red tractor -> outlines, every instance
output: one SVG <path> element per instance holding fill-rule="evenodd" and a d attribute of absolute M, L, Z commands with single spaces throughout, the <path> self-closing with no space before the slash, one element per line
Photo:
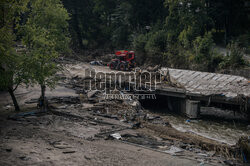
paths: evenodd
<path fill-rule="evenodd" d="M 110 69 L 114 70 L 113 69 L 125 71 L 135 67 L 136 63 L 135 62 L 135 55 L 134 51 L 129 51 L 123 50 L 125 51 L 117 51 L 115 54 L 115 59 L 111 59 L 113 60 L 107 65 L 111 68 Z"/>

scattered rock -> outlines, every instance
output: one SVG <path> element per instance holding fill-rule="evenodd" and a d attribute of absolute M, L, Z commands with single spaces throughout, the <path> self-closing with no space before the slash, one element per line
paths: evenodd
<path fill-rule="evenodd" d="M 91 158 L 85 155 L 84 154 L 84 158 L 88 160 L 91 160 Z"/>
<path fill-rule="evenodd" d="M 149 68 L 148 66 L 146 70 L 150 72 L 154 72 L 158 71 L 161 67 L 160 65 L 157 65 L 153 67 L 149 66 Z"/>
<path fill-rule="evenodd" d="M 175 146 L 171 146 L 171 148 L 169 150 L 163 151 L 172 155 L 176 155 L 176 153 L 179 153 L 183 151 L 183 150 Z"/>
<path fill-rule="evenodd" d="M 94 138 L 93 137 L 89 137 L 85 139 L 88 141 L 94 141 Z"/>
<path fill-rule="evenodd" d="M 93 125 L 97 125 L 97 123 L 93 122 L 89 122 L 89 124 Z"/>
<path fill-rule="evenodd" d="M 163 126 L 164 125 L 165 126 L 169 126 L 171 124 L 168 122 L 164 122 Z"/>
<path fill-rule="evenodd" d="M 6 152 L 11 152 L 12 150 L 12 148 L 6 148 L 6 150 L 5 148 Z"/>
<path fill-rule="evenodd" d="M 116 133 L 109 135 L 116 139 L 118 139 L 118 140 L 122 138 L 120 134 L 118 133 Z"/>
<path fill-rule="evenodd" d="M 135 129 L 136 129 L 140 128 L 141 124 L 142 123 L 138 122 L 134 124 L 133 124 L 132 128 Z"/>
<path fill-rule="evenodd" d="M 67 96 L 65 97 L 53 97 L 49 99 L 50 102 L 48 103 L 57 103 L 72 104 L 78 104 L 80 103 L 80 99 L 77 95 L 77 97 L 73 96 Z"/>
<path fill-rule="evenodd" d="M 65 105 L 63 106 L 56 107 L 59 109 L 65 109 L 69 106 Z"/>
<path fill-rule="evenodd" d="M 90 64 L 93 65 L 103 66 L 103 65 L 102 61 L 91 61 Z"/>
<path fill-rule="evenodd" d="M 21 156 L 18 158 L 25 161 L 29 159 L 25 156 Z"/>
<path fill-rule="evenodd" d="M 93 90 L 95 91 L 90 91 L 87 93 L 88 99 L 95 97 L 98 92 L 97 90 Z"/>
<path fill-rule="evenodd" d="M 64 151 L 61 153 L 67 154 L 71 153 L 75 153 L 77 151 L 71 150 L 73 151 Z"/>
<path fill-rule="evenodd" d="M 205 157 L 208 157 L 208 155 L 204 153 L 197 153 L 197 155 Z"/>
<path fill-rule="evenodd" d="M 146 117 L 147 120 L 154 120 L 160 118 L 159 116 L 152 116 L 149 114 L 147 114 Z"/>
<path fill-rule="evenodd" d="M 223 162 L 227 165 L 231 166 L 235 166 L 234 162 L 230 160 L 226 160 Z"/>
<path fill-rule="evenodd" d="M 53 142 L 52 144 L 54 148 L 63 149 L 71 148 L 73 147 L 69 146 L 70 145 L 66 143 L 61 141 L 56 141 L 58 142 Z"/>

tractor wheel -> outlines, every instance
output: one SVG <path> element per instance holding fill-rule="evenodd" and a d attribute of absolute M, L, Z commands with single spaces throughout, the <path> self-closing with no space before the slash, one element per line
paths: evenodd
<path fill-rule="evenodd" d="M 126 71 L 127 67 L 125 63 L 121 63 L 119 66 L 119 69 L 122 71 Z"/>
<path fill-rule="evenodd" d="M 115 62 L 111 62 L 109 65 L 110 69 L 113 70 L 116 68 L 116 63 Z"/>

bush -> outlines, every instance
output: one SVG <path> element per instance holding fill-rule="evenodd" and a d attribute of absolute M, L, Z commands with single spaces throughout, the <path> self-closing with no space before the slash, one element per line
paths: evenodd
<path fill-rule="evenodd" d="M 213 71 L 215 66 L 212 64 L 214 59 L 213 58 L 213 57 L 215 53 L 213 49 L 214 44 L 213 39 L 212 33 L 210 32 L 204 34 L 204 36 L 200 36 L 196 38 L 193 42 L 193 48 L 194 56 L 193 60 L 196 65 L 197 65 L 197 69 L 203 71 Z"/>
<path fill-rule="evenodd" d="M 143 34 L 138 35 L 134 40 L 133 43 L 133 47 L 136 51 L 145 52 L 145 46 L 147 42 L 147 36 Z"/>
<path fill-rule="evenodd" d="M 244 51 L 246 54 L 250 54 L 250 32 L 247 33 L 238 37 L 237 41 L 240 47 L 246 49 Z"/>
<path fill-rule="evenodd" d="M 196 53 L 199 54 L 208 54 L 211 50 L 214 45 L 212 33 L 210 32 L 206 33 L 203 37 L 200 36 L 196 38 L 193 42 L 193 45 Z"/>
<path fill-rule="evenodd" d="M 244 54 L 244 49 L 240 47 L 238 42 L 232 42 L 232 43 L 228 45 L 229 52 L 228 52 L 226 57 L 225 58 L 224 62 L 220 64 L 220 67 L 223 68 L 238 68 L 243 66 L 247 64 L 246 63 L 243 58 Z"/>
<path fill-rule="evenodd" d="M 153 54 L 157 53 L 161 53 L 165 51 L 166 51 L 166 46 L 167 36 L 165 32 L 166 31 L 161 30 L 160 31 L 154 32 L 149 34 L 148 36 L 148 40 L 145 46 L 145 49 L 148 53 Z"/>
<path fill-rule="evenodd" d="M 162 64 L 163 62 L 163 55 L 165 51 L 166 53 L 166 43 L 167 39 L 166 34 L 163 30 L 159 30 L 159 31 L 148 34 L 148 40 L 145 46 L 145 50 L 147 54 L 150 61 L 150 63 L 157 64 Z"/>
<path fill-rule="evenodd" d="M 142 34 L 138 35 L 138 36 L 134 38 L 133 44 L 133 48 L 136 52 L 136 63 L 139 65 L 145 64 L 144 63 L 147 59 L 147 57 L 145 51 L 145 46 L 147 42 L 147 36 L 143 34 Z"/>
<path fill-rule="evenodd" d="M 177 44 L 173 45 L 172 44 L 169 48 L 169 51 L 165 53 L 165 57 L 166 55 L 167 57 L 164 62 L 170 66 L 170 67 L 174 68 L 189 69 L 190 64 L 189 61 L 190 54 L 189 50 L 187 50 L 183 48 Z"/>
<path fill-rule="evenodd" d="M 165 31 L 161 30 L 156 30 L 155 32 L 151 32 L 147 34 L 143 34 L 137 35 L 139 36 L 135 38 L 133 44 L 133 48 L 136 50 L 137 54 L 137 63 L 142 64 L 147 60 L 149 63 L 153 64 L 157 64 L 162 63 L 163 57 L 164 59 L 163 55 L 166 50 L 166 45 L 167 39 Z"/>

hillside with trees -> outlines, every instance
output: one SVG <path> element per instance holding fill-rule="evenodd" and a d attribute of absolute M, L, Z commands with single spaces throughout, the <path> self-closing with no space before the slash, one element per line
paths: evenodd
<path fill-rule="evenodd" d="M 249 30 L 250 24 L 250 0 L 241 0 L 237 1 L 231 0 L 223 0 L 221 1 L 209 0 L 150 0 L 146 1 L 142 0 L 71 0 L 63 0 L 63 4 L 71 15 L 70 26 L 70 31 L 72 39 L 71 45 L 74 50 L 86 50 L 103 49 L 112 51 L 122 49 L 131 49 L 136 51 L 138 63 L 141 65 L 145 63 L 154 64 L 160 63 L 164 66 L 199 70 L 204 71 L 214 71 L 227 68 L 237 68 L 246 65 L 242 57 L 250 51 L 250 34 Z M 216 50 L 216 46 L 228 49 L 227 56 L 222 56 L 220 51 Z"/>

